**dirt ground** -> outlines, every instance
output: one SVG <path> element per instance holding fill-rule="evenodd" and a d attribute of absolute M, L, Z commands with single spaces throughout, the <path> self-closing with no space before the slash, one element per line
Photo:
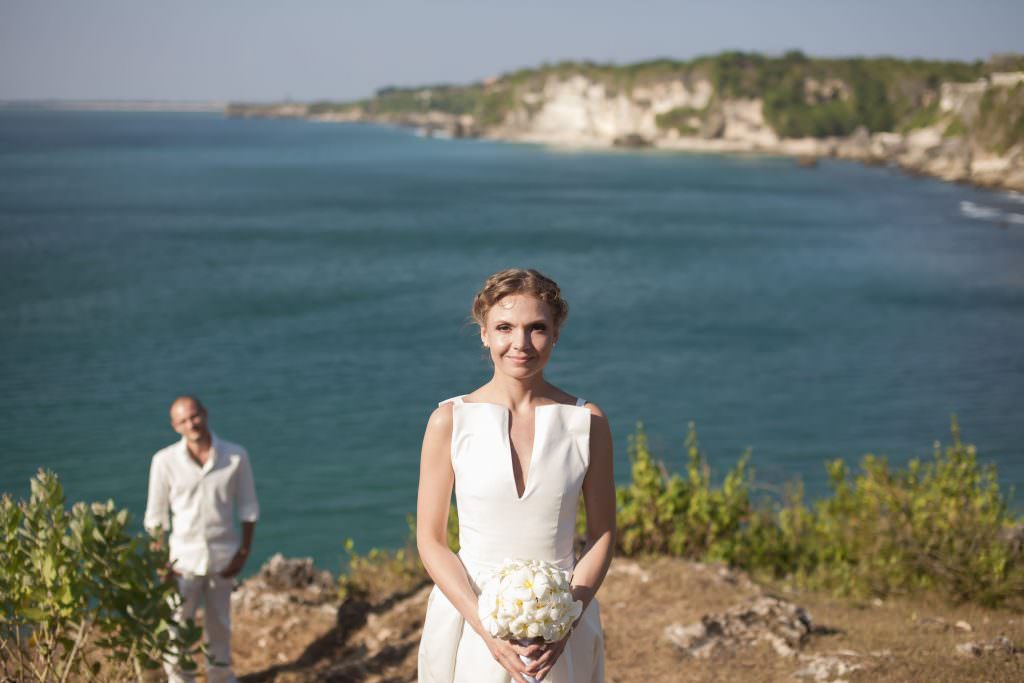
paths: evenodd
<path fill-rule="evenodd" d="M 968 606 L 953 606 L 936 599 L 921 598 L 858 603 L 813 593 L 793 592 L 756 585 L 743 574 L 719 567 L 667 558 L 638 561 L 616 560 L 599 595 L 606 636 L 606 666 L 608 683 L 663 681 L 730 683 L 744 681 L 926 681 L 930 683 L 1024 681 L 1024 614 Z M 238 609 L 234 615 L 234 669 L 244 683 L 328 681 L 380 683 L 416 680 L 415 661 L 429 586 L 407 595 L 393 596 L 382 605 L 352 603 L 313 605 L 285 604 L 271 614 L 251 614 Z M 797 604 L 810 614 L 814 629 L 796 656 L 780 656 L 767 644 L 722 648 L 703 660 L 683 653 L 665 638 L 667 625 L 696 623 L 704 615 L 718 613 L 766 593 Z M 811 657 L 836 655 L 855 670 L 815 676 L 806 671 Z M 971 642 L 989 644 L 1002 635 L 1002 646 L 978 655 L 959 653 L 956 646 Z"/>

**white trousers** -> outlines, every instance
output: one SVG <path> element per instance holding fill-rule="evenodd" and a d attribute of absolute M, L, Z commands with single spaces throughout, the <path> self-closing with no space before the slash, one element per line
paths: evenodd
<path fill-rule="evenodd" d="M 182 622 L 195 616 L 198 607 L 202 604 L 204 611 L 203 627 L 208 654 L 207 665 L 207 682 L 212 683 L 237 683 L 231 669 L 230 620 L 231 594 L 234 580 L 217 575 L 209 576 L 181 575 L 177 579 L 182 601 L 175 613 L 176 620 Z M 195 683 L 195 673 L 182 670 L 173 662 L 168 662 L 164 668 L 170 683 Z"/>

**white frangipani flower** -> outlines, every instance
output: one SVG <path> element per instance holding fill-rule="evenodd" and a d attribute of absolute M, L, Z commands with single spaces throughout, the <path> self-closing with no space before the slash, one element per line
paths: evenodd
<path fill-rule="evenodd" d="M 582 603 L 572 598 L 569 573 L 548 562 L 533 560 L 507 560 L 484 583 L 478 604 L 479 615 L 484 626 L 492 636 L 507 639 L 557 641 L 565 636 L 582 611 Z"/>

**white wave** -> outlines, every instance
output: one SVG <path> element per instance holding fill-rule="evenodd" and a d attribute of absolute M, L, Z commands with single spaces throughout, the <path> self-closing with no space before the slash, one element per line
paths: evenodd
<path fill-rule="evenodd" d="M 969 218 L 981 220 L 997 220 L 1002 216 L 1002 212 L 996 208 L 979 205 L 969 201 L 960 201 L 960 210 L 963 215 Z"/>
<path fill-rule="evenodd" d="M 1006 216 L 1006 221 L 1012 224 L 1017 224 L 1024 225 L 1024 214 L 1008 213 Z"/>
<path fill-rule="evenodd" d="M 1024 203 L 1024 194 L 1016 191 L 1011 190 L 1006 193 L 1007 198 L 1014 202 Z"/>

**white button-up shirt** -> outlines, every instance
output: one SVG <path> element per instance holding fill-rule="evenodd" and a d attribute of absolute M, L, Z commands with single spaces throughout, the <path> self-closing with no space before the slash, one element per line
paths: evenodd
<path fill-rule="evenodd" d="M 163 449 L 154 455 L 151 464 L 147 505 L 144 520 L 144 527 L 152 533 L 159 529 L 170 530 L 169 551 L 175 570 L 182 574 L 206 575 L 220 572 L 228 565 L 240 546 L 240 536 L 235 524 L 235 512 L 240 522 L 255 522 L 260 514 L 249 457 L 244 448 L 212 435 L 211 455 L 202 468 L 189 455 L 185 439 Z"/>

